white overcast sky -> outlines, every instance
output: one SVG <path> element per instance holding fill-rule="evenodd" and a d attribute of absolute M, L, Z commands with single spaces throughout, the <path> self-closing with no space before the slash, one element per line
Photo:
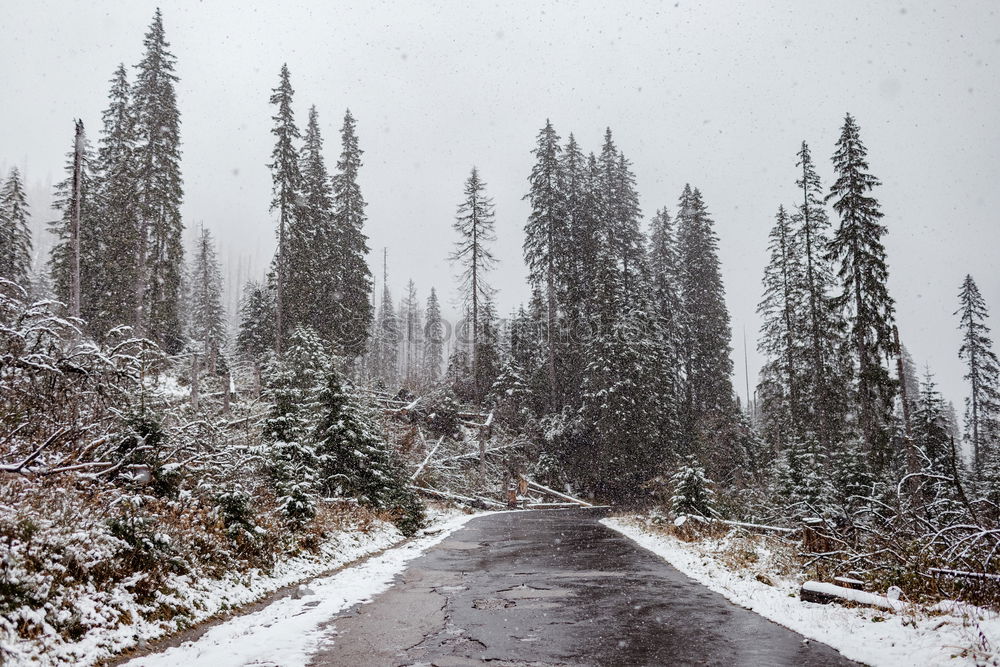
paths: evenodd
<path fill-rule="evenodd" d="M 831 179 L 829 160 L 845 111 L 859 120 L 890 232 L 886 241 L 901 334 L 919 364 L 928 363 L 960 410 L 963 395 L 954 313 L 960 280 L 972 272 L 989 304 L 1000 314 L 1000 281 L 995 270 L 1000 218 L 1000 3 L 968 0 L 954 3 L 849 1 L 727 2 L 278 2 L 163 0 L 166 34 L 178 59 L 186 225 L 203 223 L 217 233 L 223 260 L 262 272 L 274 247 L 273 218 L 269 213 L 270 93 L 283 61 L 290 67 L 300 122 L 311 104 L 318 106 L 331 170 L 339 148 L 337 133 L 346 107 L 356 115 L 365 162 L 361 178 L 368 209 L 373 264 L 380 279 L 381 248 L 389 247 L 390 284 L 397 299 L 407 278 L 414 278 L 423 298 L 433 284 L 453 303 L 454 273 L 446 260 L 453 238 L 451 225 L 464 179 L 475 163 L 496 199 L 499 267 L 494 278 L 502 314 L 528 296 L 520 247 L 527 208 L 523 200 L 535 135 L 548 116 L 564 138 L 572 130 L 587 150 L 598 150 L 605 126 L 611 126 L 620 147 L 634 163 L 644 216 L 675 202 L 686 181 L 700 188 L 715 218 L 733 328 L 737 386 L 743 394 L 742 331 L 748 336 L 752 385 L 760 359 L 753 350 L 759 322 L 755 315 L 768 231 L 778 203 L 794 204 L 795 152 L 803 138 L 810 143 L 826 187 Z M 59 179 L 75 118 L 82 117 L 95 140 L 111 74 L 119 62 L 135 65 L 156 2 L 5 2 L 0 35 L 0 169 L 18 165 L 28 176 L 37 220 L 45 220 L 50 183 Z"/>

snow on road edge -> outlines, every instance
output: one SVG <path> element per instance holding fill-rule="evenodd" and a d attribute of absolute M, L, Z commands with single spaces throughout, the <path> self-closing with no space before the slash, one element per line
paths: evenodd
<path fill-rule="evenodd" d="M 972 643 L 980 629 L 991 638 L 1000 637 L 1000 621 L 995 617 L 978 621 L 978 628 L 968 619 L 912 613 L 893 614 L 877 610 L 816 604 L 800 601 L 795 582 L 783 581 L 772 587 L 762 583 L 749 573 L 738 573 L 730 570 L 704 553 L 698 553 L 697 547 L 667 535 L 650 533 L 638 522 L 620 518 L 601 519 L 602 524 L 622 534 L 663 559 L 686 575 L 737 604 L 811 639 L 825 643 L 850 659 L 873 665 L 972 665 L 977 663 L 972 657 L 957 657 Z"/>
<path fill-rule="evenodd" d="M 321 625 L 348 607 L 368 601 L 391 586 L 396 576 L 414 559 L 431 547 L 441 542 L 478 514 L 453 517 L 435 526 L 438 532 L 411 540 L 401 546 L 389 549 L 363 563 L 330 576 L 312 581 L 308 586 L 309 593 L 299 598 L 283 598 L 256 612 L 231 619 L 210 629 L 195 642 L 188 642 L 160 653 L 139 657 L 125 664 L 131 667 L 155 667 L 207 665 L 218 667 L 258 664 L 303 665 L 322 639 Z"/>

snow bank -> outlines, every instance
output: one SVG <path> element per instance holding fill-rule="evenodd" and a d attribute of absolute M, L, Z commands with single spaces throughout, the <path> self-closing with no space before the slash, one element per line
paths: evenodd
<path fill-rule="evenodd" d="M 993 664 L 995 646 L 1000 645 L 1000 618 L 995 614 L 982 615 L 982 609 L 973 608 L 976 613 L 965 613 L 965 607 L 953 605 L 949 608 L 953 615 L 934 615 L 908 605 L 896 614 L 878 609 L 852 608 L 803 602 L 798 598 L 798 582 L 788 579 L 775 579 L 774 587 L 763 583 L 748 571 L 732 571 L 713 558 L 699 543 L 686 543 L 668 535 L 651 532 L 635 519 L 611 518 L 600 522 L 621 533 L 662 558 L 688 576 L 732 601 L 809 638 L 830 645 L 848 658 L 873 665 L 919 665 L 923 666 Z"/>
<path fill-rule="evenodd" d="M 391 586 L 396 575 L 403 571 L 409 562 L 462 526 L 475 515 L 453 515 L 415 539 L 331 576 L 309 582 L 308 588 L 299 588 L 299 595 L 281 599 L 254 613 L 236 617 L 212 628 L 196 641 L 188 642 L 160 653 L 141 657 L 126 663 L 130 667 L 173 667 L 177 665 L 205 665 L 220 667 L 256 664 L 303 665 L 322 639 L 321 626 L 339 612 L 356 604 L 368 601 Z"/>

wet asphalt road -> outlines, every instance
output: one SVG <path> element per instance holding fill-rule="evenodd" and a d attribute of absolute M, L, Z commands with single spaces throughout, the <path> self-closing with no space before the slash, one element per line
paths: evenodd
<path fill-rule="evenodd" d="M 344 666 L 433 665 L 440 667 L 483 664 L 504 665 L 854 665 L 829 647 L 812 641 L 731 603 L 692 580 L 625 537 L 599 524 L 601 510 L 552 510 L 489 515 L 475 519 L 410 564 L 390 590 L 334 619 L 325 627 L 327 639 L 311 664 Z"/>

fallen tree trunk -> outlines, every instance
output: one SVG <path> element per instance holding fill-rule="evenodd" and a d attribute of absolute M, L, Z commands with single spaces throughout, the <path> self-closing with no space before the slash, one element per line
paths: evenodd
<path fill-rule="evenodd" d="M 415 485 L 409 487 L 421 493 L 422 493 L 450 500 L 461 502 L 476 507 L 490 506 L 499 508 L 506 509 L 506 506 L 499 502 L 494 500 L 481 497 L 470 497 L 443 491 L 422 487 Z"/>
<path fill-rule="evenodd" d="M 593 504 L 550 489 L 531 480 L 526 479 L 528 486 L 536 491 L 540 491 L 574 504 L 578 506 L 589 507 L 594 507 Z"/>
<path fill-rule="evenodd" d="M 439 446 L 443 443 L 445 436 L 441 436 L 437 442 L 429 452 L 421 463 L 411 477 L 411 481 L 415 481 L 430 460 L 433 455 L 437 450 Z"/>
<path fill-rule="evenodd" d="M 894 600 L 884 596 L 844 587 L 829 583 L 814 581 L 803 582 L 800 592 L 800 599 L 804 601 L 825 604 L 834 603 L 859 605 L 894 611 L 899 611 L 904 608 L 905 604 L 898 600 Z"/>

